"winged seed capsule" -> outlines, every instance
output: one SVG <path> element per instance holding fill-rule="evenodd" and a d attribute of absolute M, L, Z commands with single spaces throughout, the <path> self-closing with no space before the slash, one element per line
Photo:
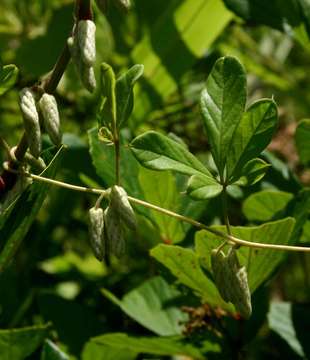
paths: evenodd
<path fill-rule="evenodd" d="M 94 65 L 96 58 L 96 43 L 95 38 L 96 26 L 94 22 L 90 20 L 79 20 L 77 27 L 77 32 L 76 34 L 78 41 L 81 59 L 86 66 L 90 67 Z"/>
<path fill-rule="evenodd" d="M 45 128 L 52 142 L 57 146 L 61 144 L 62 139 L 62 135 L 60 129 L 60 122 L 58 109 L 56 100 L 54 96 L 46 93 L 44 93 L 39 101 L 39 106 L 42 113 Z"/>
<path fill-rule="evenodd" d="M 105 250 L 104 225 L 104 213 L 102 208 L 98 208 L 92 207 L 89 211 L 89 226 L 90 244 L 92 249 L 95 256 L 99 261 L 103 261 Z"/>
<path fill-rule="evenodd" d="M 38 158 L 41 151 L 41 132 L 40 128 L 39 117 L 36 106 L 35 98 L 33 92 L 28 88 L 23 88 L 20 93 L 20 100 L 19 104 L 23 116 L 24 124 L 27 140 L 31 154 L 35 157 Z"/>
<path fill-rule="evenodd" d="M 111 205 L 119 214 L 121 218 L 127 226 L 133 230 L 137 229 L 136 228 L 136 217 L 134 211 L 129 202 L 127 194 L 124 188 L 115 185 L 111 189 L 110 197 Z"/>

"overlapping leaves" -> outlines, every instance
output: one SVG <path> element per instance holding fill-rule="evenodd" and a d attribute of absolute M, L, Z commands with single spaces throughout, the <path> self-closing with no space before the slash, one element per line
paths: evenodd
<path fill-rule="evenodd" d="M 271 99 L 263 99 L 253 103 L 245 112 L 246 96 L 246 74 L 241 64 L 233 57 L 223 57 L 216 62 L 207 80 L 201 95 L 200 105 L 204 124 L 211 147 L 211 151 L 217 170 L 217 174 L 213 174 L 193 155 L 180 143 L 164 135 L 153 131 L 147 132 L 137 137 L 131 144 L 131 148 L 134 154 L 143 166 L 156 170 L 171 170 L 191 176 L 188 184 L 187 193 L 195 199 L 204 199 L 216 196 L 221 193 L 223 187 L 232 184 L 244 186 L 254 184 L 264 176 L 268 168 L 268 164 L 261 159 L 257 158 L 270 142 L 277 124 L 277 108 L 275 102 Z"/>

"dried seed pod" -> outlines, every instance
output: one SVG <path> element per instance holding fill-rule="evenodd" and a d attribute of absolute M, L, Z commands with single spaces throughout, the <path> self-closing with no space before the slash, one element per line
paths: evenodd
<path fill-rule="evenodd" d="M 24 88 L 20 93 L 20 106 L 23 117 L 25 130 L 30 151 L 34 157 L 38 158 L 41 151 L 41 132 L 39 120 L 39 116 L 37 111 L 35 99 L 33 92 L 28 88 Z"/>
<path fill-rule="evenodd" d="M 62 136 L 60 128 L 60 122 L 58 109 L 56 100 L 54 96 L 46 93 L 42 95 L 39 101 L 39 106 L 42 113 L 45 128 L 51 140 L 56 146 L 60 145 L 62 140 Z"/>
<path fill-rule="evenodd" d="M 106 233 L 108 241 L 108 247 L 109 251 L 117 257 L 122 256 L 125 252 L 125 242 L 121 225 L 121 220 L 120 215 L 113 207 L 109 206 L 104 213 L 104 217 Z"/>
<path fill-rule="evenodd" d="M 77 26 L 77 30 L 76 34 L 79 46 L 79 50 L 81 57 L 82 62 L 88 67 L 90 67 L 94 65 L 96 58 L 96 43 L 95 38 L 96 26 L 94 22 L 90 20 L 80 20 Z"/>
<path fill-rule="evenodd" d="M 105 245 L 104 222 L 104 213 L 102 208 L 98 208 L 92 207 L 89 211 L 89 226 L 90 244 L 92 249 L 95 256 L 99 261 L 103 260 L 105 252 Z"/>
<path fill-rule="evenodd" d="M 116 185 L 111 188 L 110 199 L 111 207 L 113 207 L 119 214 L 122 220 L 127 226 L 133 230 L 137 229 L 136 228 L 136 217 L 134 211 L 129 202 L 127 194 L 124 188 Z"/>

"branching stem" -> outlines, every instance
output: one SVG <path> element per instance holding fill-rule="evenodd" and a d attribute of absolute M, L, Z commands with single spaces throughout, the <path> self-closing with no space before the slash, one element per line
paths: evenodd
<path fill-rule="evenodd" d="M 192 225 L 193 226 L 207 231 L 228 241 L 229 243 L 252 248 L 265 249 L 280 250 L 285 251 L 306 252 L 310 252 L 310 247 L 305 247 L 285 245 L 281 245 L 271 244 L 252 242 L 240 239 L 208 226 L 188 217 L 182 215 L 139 199 L 129 196 L 128 195 L 128 199 L 131 203 L 143 206 L 161 213 Z M 68 189 L 81 192 L 95 194 L 100 194 L 104 197 L 109 195 L 109 190 L 105 189 L 98 189 L 79 186 L 59 181 L 33 174 L 29 173 L 23 173 L 24 175 L 29 177 L 34 180 L 43 182 L 47 183 Z"/>

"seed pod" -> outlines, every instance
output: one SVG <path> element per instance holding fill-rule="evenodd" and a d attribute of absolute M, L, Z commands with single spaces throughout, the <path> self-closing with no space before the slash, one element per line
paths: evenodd
<path fill-rule="evenodd" d="M 108 247 L 109 251 L 117 257 L 122 256 L 125 252 L 125 242 L 121 225 L 121 219 L 119 214 L 113 207 L 109 206 L 104 213 L 104 217 L 107 239 L 108 237 Z"/>
<path fill-rule="evenodd" d="M 54 96 L 46 93 L 44 93 L 39 101 L 39 106 L 42 113 L 45 128 L 52 142 L 58 147 L 61 143 L 62 139 L 62 135 L 60 129 L 60 122 L 58 109 L 56 100 Z"/>
<path fill-rule="evenodd" d="M 94 22 L 90 20 L 79 20 L 77 27 L 77 32 L 76 34 L 77 38 L 82 62 L 88 67 L 90 67 L 94 65 L 96 58 L 96 43 L 95 38 L 96 26 Z"/>
<path fill-rule="evenodd" d="M 124 188 L 115 185 L 111 189 L 110 197 L 111 207 L 113 207 L 119 214 L 121 218 L 127 226 L 133 230 L 137 229 L 136 228 L 136 217 L 134 211 L 129 202 L 127 194 Z"/>
<path fill-rule="evenodd" d="M 41 151 L 41 132 L 40 128 L 39 117 L 36 107 L 35 98 L 33 92 L 28 88 L 24 88 L 20 93 L 20 106 L 23 117 L 25 130 L 30 151 L 34 157 L 38 158 Z"/>
<path fill-rule="evenodd" d="M 85 87 L 88 91 L 92 93 L 96 88 L 96 80 L 93 67 L 90 67 L 82 66 L 80 74 L 82 82 Z"/>
<path fill-rule="evenodd" d="M 230 295 L 228 290 L 227 292 L 227 276 L 230 276 L 227 273 L 226 255 L 221 251 L 216 250 L 218 249 L 214 249 L 211 253 L 211 266 L 214 278 L 214 281 L 217 288 L 221 296 L 226 302 L 230 302 Z"/>
<path fill-rule="evenodd" d="M 104 226 L 104 214 L 103 209 L 99 208 L 92 207 L 89 211 L 89 226 L 90 244 L 92 249 L 95 256 L 99 261 L 103 261 L 105 251 Z"/>
<path fill-rule="evenodd" d="M 211 264 L 214 276 L 215 283 L 223 299 L 227 302 L 233 303 L 237 311 L 245 318 L 249 318 L 252 312 L 250 290 L 248 284 L 247 273 L 245 267 L 240 267 L 239 261 L 235 249 L 231 247 L 226 255 L 221 251 L 213 250 L 211 254 Z"/>

